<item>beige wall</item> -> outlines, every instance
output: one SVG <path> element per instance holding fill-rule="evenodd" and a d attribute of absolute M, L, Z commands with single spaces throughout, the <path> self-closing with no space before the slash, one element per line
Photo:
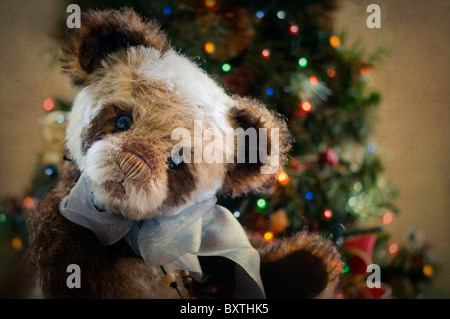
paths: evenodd
<path fill-rule="evenodd" d="M 418 230 L 423 230 L 433 246 L 434 257 L 442 263 L 436 284 L 440 290 L 450 297 L 450 231 L 449 186 L 449 92 L 448 87 L 449 71 L 449 29 L 448 2 L 444 0 L 434 1 L 391 0 L 363 1 L 349 0 L 343 2 L 343 8 L 336 16 L 337 30 L 347 31 L 350 40 L 360 37 L 369 48 L 386 42 L 392 51 L 391 56 L 380 70 L 372 75 L 372 85 L 382 93 L 382 102 L 374 139 L 387 167 L 385 176 L 400 188 L 398 204 L 404 213 L 387 228 L 392 232 L 394 240 L 402 240 L 408 226 L 412 225 Z M 27 186 L 36 161 L 36 156 L 43 146 L 40 137 L 39 119 L 44 115 L 41 105 L 44 98 L 51 96 L 71 99 L 74 91 L 69 88 L 67 78 L 61 74 L 57 68 L 50 68 L 51 53 L 55 50 L 47 36 L 58 14 L 65 9 L 61 5 L 61 1 L 47 1 L 1 0 L 0 5 L 0 157 L 0 198 L 13 195 L 20 196 Z M 382 28 L 370 30 L 366 26 L 366 6 L 371 3 L 379 3 L 382 13 Z"/>
<path fill-rule="evenodd" d="M 349 42 L 359 37 L 368 48 L 373 48 L 380 44 L 387 44 L 391 52 L 384 65 L 372 75 L 371 85 L 382 93 L 382 101 L 378 114 L 378 120 L 373 138 L 383 159 L 386 169 L 384 176 L 396 184 L 400 192 L 397 203 L 403 212 L 387 229 L 392 235 L 392 240 L 402 241 L 409 226 L 424 231 L 432 246 L 433 257 L 441 264 L 436 279 L 436 288 L 450 298 L 450 209 L 449 205 L 450 123 L 450 92 L 449 88 L 450 70 L 449 39 L 450 33 L 449 2 L 445 0 L 422 1 L 410 0 L 395 1 L 391 0 L 348 0 L 343 2 L 343 7 L 336 16 L 336 30 L 347 32 Z M 381 6 L 381 29 L 369 29 L 366 25 L 366 8 L 372 2 Z"/>
<path fill-rule="evenodd" d="M 69 98 L 71 91 L 66 77 L 62 75 L 57 67 L 50 67 L 52 56 L 57 51 L 57 47 L 48 36 L 54 26 L 57 16 L 61 16 L 61 11 L 65 13 L 65 8 L 61 7 L 62 1 L 0 0 L 0 183 L 0 198 L 7 196 L 21 196 L 28 185 L 36 160 L 36 154 L 42 149 L 41 132 L 39 124 L 45 114 L 42 107 L 42 102 L 47 96 Z"/>

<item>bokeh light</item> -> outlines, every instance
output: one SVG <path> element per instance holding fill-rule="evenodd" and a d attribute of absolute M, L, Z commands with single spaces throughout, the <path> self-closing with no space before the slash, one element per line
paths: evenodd
<path fill-rule="evenodd" d="M 256 202 L 258 208 L 263 209 L 267 206 L 267 203 L 265 199 L 261 198 L 257 200 L 257 204 Z"/>
<path fill-rule="evenodd" d="M 261 55 L 265 58 L 268 58 L 270 55 L 270 50 L 266 49 L 264 49 L 261 51 Z"/>
<path fill-rule="evenodd" d="M 34 207 L 34 200 L 30 197 L 26 197 L 23 202 L 23 206 L 28 209 L 33 209 Z"/>
<path fill-rule="evenodd" d="M 305 67 L 308 65 L 308 61 L 305 57 L 301 57 L 298 62 L 299 66 L 304 68 Z"/>
<path fill-rule="evenodd" d="M 393 219 L 393 213 L 389 211 L 384 214 L 382 219 L 383 223 L 383 224 L 388 225 L 392 223 Z"/>
<path fill-rule="evenodd" d="M 277 17 L 281 20 L 285 19 L 286 17 L 286 12 L 283 10 L 281 10 L 277 12 Z"/>
<path fill-rule="evenodd" d="M 280 184 L 285 185 L 289 182 L 289 176 L 284 172 L 282 172 L 278 174 L 277 179 Z"/>
<path fill-rule="evenodd" d="M 389 254 L 393 255 L 397 253 L 399 249 L 398 245 L 397 243 L 393 243 L 389 245 L 388 250 Z"/>
<path fill-rule="evenodd" d="M 319 83 L 319 81 L 317 77 L 315 76 L 310 76 L 310 83 L 313 85 L 318 85 Z"/>
<path fill-rule="evenodd" d="M 211 54 L 215 52 L 215 45 L 211 42 L 206 42 L 204 46 L 204 50 L 209 54 Z"/>
<path fill-rule="evenodd" d="M 46 98 L 43 102 L 43 106 L 44 110 L 48 112 L 52 110 L 55 106 L 54 100 L 50 97 Z"/>
<path fill-rule="evenodd" d="M 312 107 L 311 103 L 307 101 L 302 101 L 300 105 L 301 109 L 305 112 L 307 112 L 311 111 Z"/>
<path fill-rule="evenodd" d="M 209 8 L 211 8 L 215 7 L 216 3 L 216 1 L 214 0 L 206 0 L 205 2 L 205 6 Z"/>
<path fill-rule="evenodd" d="M 336 71 L 334 69 L 330 68 L 327 69 L 327 74 L 330 78 L 334 78 L 336 74 Z"/>
<path fill-rule="evenodd" d="M 14 250 L 20 250 L 22 248 L 23 244 L 21 239 L 16 237 L 11 240 L 11 245 Z"/>
<path fill-rule="evenodd" d="M 424 265 L 422 269 L 424 275 L 428 277 L 431 277 L 432 276 L 434 272 L 434 268 L 430 265 L 426 264 L 428 265 Z"/>
<path fill-rule="evenodd" d="M 332 218 L 333 214 L 331 210 L 330 209 L 326 209 L 323 213 L 324 217 L 327 219 L 328 219 Z"/>
<path fill-rule="evenodd" d="M 222 65 L 222 70 L 225 72 L 229 72 L 231 69 L 231 65 L 227 63 L 226 63 Z"/>
<path fill-rule="evenodd" d="M 296 25 L 291 25 L 290 28 L 290 33 L 293 34 L 297 34 L 299 31 L 299 27 Z"/>
<path fill-rule="evenodd" d="M 334 35 L 330 37 L 329 41 L 331 46 L 335 48 L 339 47 L 341 44 L 341 40 L 338 36 Z"/>
<path fill-rule="evenodd" d="M 266 232 L 264 235 L 264 239 L 269 242 L 273 240 L 274 236 L 275 235 L 271 232 Z"/>

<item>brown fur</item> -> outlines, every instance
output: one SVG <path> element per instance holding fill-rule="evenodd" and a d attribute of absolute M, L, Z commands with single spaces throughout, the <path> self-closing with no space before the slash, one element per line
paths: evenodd
<path fill-rule="evenodd" d="M 289 238 L 277 239 L 269 243 L 264 240 L 260 234 L 252 232 L 247 232 L 251 243 L 260 253 L 262 266 L 261 265 L 263 281 L 268 284 L 268 288 L 266 292 L 269 298 L 331 298 L 333 293 L 336 288 L 339 281 L 343 265 L 340 255 L 330 240 L 327 240 L 316 234 L 310 234 L 305 231 L 303 231 Z"/>
<path fill-rule="evenodd" d="M 171 47 L 165 35 L 160 29 L 158 25 L 155 21 L 144 21 L 132 9 L 123 9 L 119 11 L 113 10 L 82 12 L 81 19 L 82 28 L 78 28 L 68 29 L 66 40 L 61 44 L 64 55 L 63 61 L 63 69 L 72 76 L 72 80 L 75 85 L 85 85 L 89 83 L 91 79 L 91 74 L 101 65 L 101 61 L 109 54 L 113 53 L 131 46 L 142 45 L 157 48 L 163 54 Z"/>
<path fill-rule="evenodd" d="M 101 245 L 95 235 L 88 230 L 69 221 L 59 213 L 59 204 L 63 197 L 69 193 L 71 188 L 76 182 L 79 175 L 74 166 L 67 163 L 62 174 L 62 181 L 45 195 L 38 205 L 36 213 L 30 217 L 28 223 L 30 248 L 31 252 L 30 261 L 39 275 L 39 284 L 45 297 L 57 298 L 74 297 L 112 297 L 110 294 L 113 283 L 106 256 L 107 252 L 105 247 Z M 77 264 L 83 269 L 82 286 L 86 289 L 69 289 L 66 285 L 67 274 L 66 269 L 69 264 Z"/>
<path fill-rule="evenodd" d="M 95 142 L 103 138 L 105 135 L 110 134 L 117 133 L 118 131 L 115 124 L 117 119 L 118 118 L 123 115 L 129 115 L 129 113 L 114 105 L 109 106 L 105 106 L 93 120 L 88 128 L 84 133 L 82 139 L 82 152 L 84 156 L 87 151 L 92 145 Z"/>
<path fill-rule="evenodd" d="M 167 197 L 163 205 L 167 205 L 173 207 L 175 207 L 185 202 L 186 196 L 190 194 L 196 187 L 196 179 L 190 168 L 192 164 L 188 164 L 182 163 L 179 168 L 167 170 L 168 176 L 168 192 Z"/>
<path fill-rule="evenodd" d="M 257 101 L 247 98 L 236 98 L 237 106 L 230 111 L 230 120 L 232 127 L 246 129 L 251 127 L 256 129 L 257 134 L 259 134 L 259 128 L 267 128 L 268 139 L 267 143 L 268 151 L 270 151 L 271 144 L 270 135 L 271 137 L 270 129 L 279 128 L 279 149 L 280 155 L 279 162 L 279 166 L 283 168 L 291 147 L 292 141 L 292 137 L 287 128 L 285 121 L 281 119 L 279 114 L 273 113 L 268 110 Z M 224 192 L 229 192 L 234 196 L 247 193 L 251 190 L 257 190 L 269 184 L 275 180 L 276 174 L 261 174 L 260 169 L 264 164 L 258 159 L 257 163 L 250 163 L 248 156 L 248 143 L 246 143 L 246 163 L 234 163 L 228 164 L 228 170 L 223 189 Z M 257 146 L 259 148 L 259 136 Z"/>

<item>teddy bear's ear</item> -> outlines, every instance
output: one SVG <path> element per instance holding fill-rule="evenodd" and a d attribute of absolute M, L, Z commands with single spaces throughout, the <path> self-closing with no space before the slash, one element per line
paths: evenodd
<path fill-rule="evenodd" d="M 91 80 L 91 76 L 94 71 L 101 66 L 101 61 L 110 54 L 129 47 L 141 45 L 155 48 L 163 54 L 170 49 L 170 45 L 165 35 L 160 29 L 158 24 L 154 21 L 144 21 L 136 12 L 131 9 L 123 9 L 119 10 L 91 11 L 81 13 L 81 28 L 67 29 L 66 37 L 61 46 L 63 52 L 62 63 L 63 70 L 70 75 L 74 84 L 82 86 L 89 84 Z"/>
<path fill-rule="evenodd" d="M 266 107 L 255 100 L 247 98 L 234 98 L 237 105 L 229 110 L 229 120 L 234 131 L 235 141 L 235 154 L 233 163 L 228 163 L 227 172 L 222 189 L 225 193 L 230 193 L 235 196 L 247 193 L 250 191 L 259 189 L 274 181 L 279 170 L 283 168 L 290 150 L 293 139 L 287 128 L 286 122 L 279 114 L 269 111 Z M 251 137 L 252 134 L 256 134 L 256 139 Z M 241 138 L 241 144 L 237 142 Z M 246 141 L 243 147 L 242 141 Z"/>

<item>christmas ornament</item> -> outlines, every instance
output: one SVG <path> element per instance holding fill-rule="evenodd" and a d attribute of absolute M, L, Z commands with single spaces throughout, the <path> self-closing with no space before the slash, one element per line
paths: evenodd
<path fill-rule="evenodd" d="M 372 258 L 374 246 L 377 239 L 377 236 L 374 234 L 365 234 L 346 239 L 342 244 L 342 248 L 348 253 L 349 253 L 350 257 L 347 262 L 349 265 L 353 276 L 360 274 L 361 275 L 367 275 L 367 266 L 372 263 Z"/>
<path fill-rule="evenodd" d="M 391 299 L 392 295 L 392 290 L 391 286 L 385 283 L 381 283 L 381 287 L 379 288 L 373 287 L 375 288 L 369 288 L 365 282 L 358 284 L 356 298 L 359 299 Z"/>
<path fill-rule="evenodd" d="M 320 154 L 319 159 L 321 163 L 331 165 L 329 166 L 336 167 L 339 163 L 339 158 L 338 156 L 333 149 L 329 148 L 324 151 L 324 152 Z"/>

